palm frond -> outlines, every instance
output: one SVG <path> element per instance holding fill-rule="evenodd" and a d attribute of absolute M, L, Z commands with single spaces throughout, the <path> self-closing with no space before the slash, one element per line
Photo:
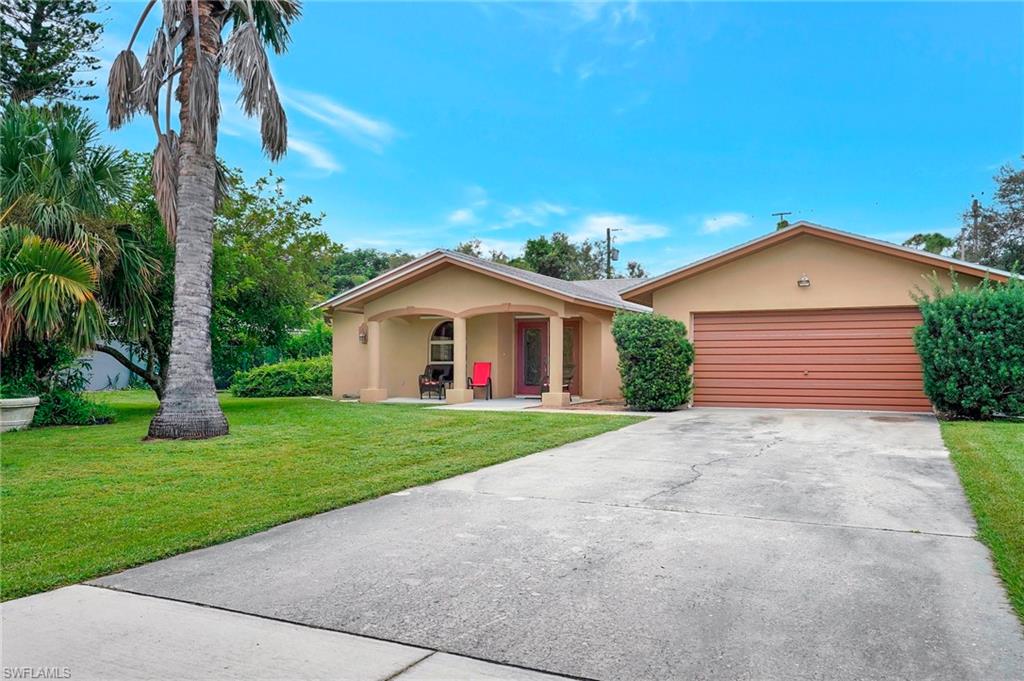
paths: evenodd
<path fill-rule="evenodd" d="M 176 26 L 184 20 L 187 12 L 187 0 L 163 0 L 163 24 L 170 32 Z"/>
<path fill-rule="evenodd" d="M 167 35 L 161 26 L 157 31 L 146 58 L 141 77 L 141 84 L 136 93 L 136 105 L 151 114 L 156 114 L 158 107 L 160 90 L 165 78 L 171 67 L 171 61 L 173 57 L 173 51 L 170 47 Z"/>
<path fill-rule="evenodd" d="M 177 213 L 176 196 L 177 191 L 179 151 L 177 134 L 172 130 L 160 136 L 152 161 L 152 178 L 154 195 L 158 210 L 163 221 L 168 240 L 173 244 L 176 239 Z"/>
<path fill-rule="evenodd" d="M 130 119 L 137 111 L 137 102 L 135 94 L 141 83 L 142 76 L 141 69 L 138 59 L 131 49 L 120 52 L 113 62 L 108 79 L 108 121 L 110 129 L 117 129 Z"/>
<path fill-rule="evenodd" d="M 232 184 L 231 173 L 224 163 L 219 159 L 217 159 L 215 181 L 215 209 L 219 209 L 225 199 L 229 198 L 232 194 Z"/>
<path fill-rule="evenodd" d="M 204 52 L 199 52 L 189 79 L 189 121 L 194 138 L 198 146 L 205 153 L 214 153 L 217 126 L 220 113 L 217 77 L 217 70 L 214 58 Z"/>
<path fill-rule="evenodd" d="M 0 273 L 0 286 L 4 291 L 9 314 L 18 315 L 28 338 L 45 339 L 62 327 L 69 311 L 76 316 L 71 341 L 79 348 L 85 347 L 91 340 L 88 334 L 100 330 L 103 321 L 96 301 L 97 275 L 95 268 L 67 245 L 31 234 L 22 237 L 20 246 L 11 258 L 7 259 Z M 5 238 L 5 251 L 12 245 Z"/>
<path fill-rule="evenodd" d="M 279 98 L 274 83 L 270 79 L 262 105 L 261 126 L 261 136 L 263 148 L 271 160 L 279 160 L 287 152 L 287 117 Z"/>
<path fill-rule="evenodd" d="M 267 56 L 254 23 L 248 22 L 233 31 L 223 47 L 224 62 L 242 85 L 238 98 L 245 114 L 251 116 L 259 112 L 266 95 L 266 90 L 270 81 L 270 69 Z"/>
<path fill-rule="evenodd" d="M 289 26 L 301 15 L 301 2 L 297 0 L 262 0 L 251 3 L 252 16 L 251 20 L 255 22 L 262 41 L 271 46 L 275 53 L 280 54 L 286 50 L 290 41 Z M 228 14 L 232 19 L 236 30 L 250 21 L 247 8 L 243 3 L 233 2 Z"/>
<path fill-rule="evenodd" d="M 110 275 L 103 278 L 102 286 L 102 299 L 107 309 L 116 310 L 118 330 L 128 337 L 141 338 L 148 329 L 152 328 L 155 315 L 155 308 L 150 295 L 161 269 L 159 260 L 150 255 L 145 245 L 133 228 L 127 225 L 116 227 L 117 249 L 118 257 Z"/>

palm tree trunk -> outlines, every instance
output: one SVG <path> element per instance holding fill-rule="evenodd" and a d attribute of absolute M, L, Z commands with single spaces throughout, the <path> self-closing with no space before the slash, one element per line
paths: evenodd
<path fill-rule="evenodd" d="M 176 245 L 172 341 L 163 400 L 149 427 L 149 438 L 172 438 L 201 439 L 228 434 L 228 424 L 218 402 L 213 376 L 210 328 L 212 297 L 213 227 L 215 205 L 216 151 L 204 151 L 197 145 L 190 120 L 189 81 L 196 62 L 194 36 L 189 36 L 183 48 L 183 67 L 177 96 L 180 103 L 181 137 L 177 196 L 178 218 Z M 202 0 L 200 6 L 200 46 L 207 54 L 216 55 L 220 47 L 220 21 L 211 2 Z"/>

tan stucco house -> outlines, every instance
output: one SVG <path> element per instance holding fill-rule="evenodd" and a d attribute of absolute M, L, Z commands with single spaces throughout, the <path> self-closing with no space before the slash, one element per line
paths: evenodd
<path fill-rule="evenodd" d="M 808 223 L 802 222 L 648 280 L 564 281 L 447 250 L 435 250 L 320 304 L 333 327 L 334 397 L 357 396 L 372 403 L 393 396 L 418 397 L 418 378 L 427 365 L 446 374 L 448 403 L 473 400 L 466 378 L 474 362 L 491 362 L 493 396 L 540 395 L 545 406 L 564 406 L 572 397 L 611 398 L 619 397 L 618 357 L 610 329 L 615 311 L 657 312 L 686 322 L 696 348 L 694 405 L 701 406 L 772 406 L 925 411 L 931 408 L 923 393 L 920 367 L 910 332 L 921 320 L 912 298 L 916 291 L 930 289 L 933 275 L 947 289 L 955 275 L 960 286 L 974 286 L 986 277 L 1005 282 L 1009 273 Z"/>

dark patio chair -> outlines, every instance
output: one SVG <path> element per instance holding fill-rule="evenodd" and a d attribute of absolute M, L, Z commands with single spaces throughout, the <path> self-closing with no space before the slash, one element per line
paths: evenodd
<path fill-rule="evenodd" d="M 423 372 L 418 378 L 420 399 L 423 399 L 424 394 L 429 396 L 434 395 L 440 400 L 444 400 L 446 388 L 451 379 L 450 374 L 452 368 L 448 365 L 427 364 Z"/>

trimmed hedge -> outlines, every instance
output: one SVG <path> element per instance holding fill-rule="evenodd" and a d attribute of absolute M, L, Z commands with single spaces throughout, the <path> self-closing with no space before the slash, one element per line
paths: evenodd
<path fill-rule="evenodd" d="M 629 408 L 647 411 L 668 411 L 688 402 L 692 391 L 692 377 L 690 371 L 694 356 L 693 346 L 688 339 L 686 326 L 681 322 L 659 314 L 631 313 L 617 313 L 613 319 L 612 332 L 618 349 L 620 374 L 622 379 L 622 391 Z"/>
<path fill-rule="evenodd" d="M 924 322 L 914 333 L 915 344 L 923 366 L 925 392 L 939 412 L 949 416 L 971 418 L 988 418 L 999 415 L 1024 416 L 1024 282 L 1018 281 L 1002 284 L 987 281 L 974 289 L 962 289 L 954 284 L 952 291 L 946 292 L 936 286 L 932 294 L 919 296 L 917 300 Z"/>
<path fill-rule="evenodd" d="M 243 372 L 239 372 L 234 375 L 231 388 L 233 394 L 240 397 L 272 397 L 330 395 L 332 390 L 332 360 L 330 356 L 322 356 L 309 359 L 293 360 L 265 365 Z"/>

